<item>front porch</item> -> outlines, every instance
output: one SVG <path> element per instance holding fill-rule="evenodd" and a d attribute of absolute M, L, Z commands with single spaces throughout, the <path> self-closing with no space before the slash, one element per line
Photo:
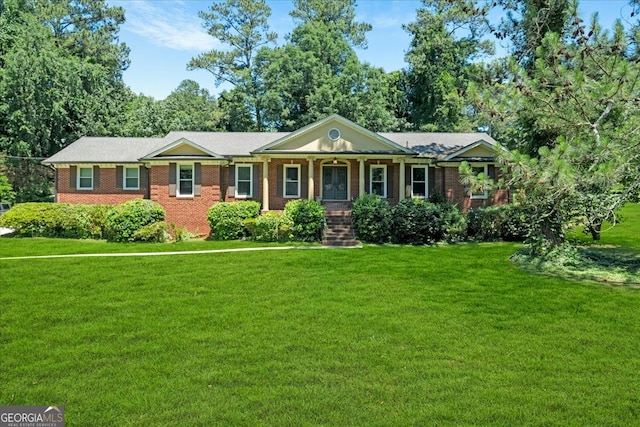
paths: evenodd
<path fill-rule="evenodd" d="M 264 158 L 259 168 L 260 179 L 255 181 L 259 188 L 258 194 L 264 210 L 282 210 L 287 202 L 292 199 L 302 199 L 315 200 L 325 203 L 333 202 L 342 203 L 352 201 L 366 194 L 376 194 L 394 204 L 407 197 L 406 184 L 411 181 L 407 174 L 407 170 L 411 171 L 409 164 L 420 162 L 427 168 L 428 159 L 420 159 L 410 160 L 400 156 L 384 158 L 380 156 L 365 157 L 345 156 L 341 158 L 301 158 L 293 156 L 288 158 Z"/>

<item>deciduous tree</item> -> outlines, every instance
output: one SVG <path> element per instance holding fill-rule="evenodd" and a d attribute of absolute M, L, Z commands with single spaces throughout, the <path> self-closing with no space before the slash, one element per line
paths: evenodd
<path fill-rule="evenodd" d="M 124 88 L 121 77 L 122 71 L 128 63 L 126 46 L 117 43 L 118 26 L 123 22 L 123 9 L 110 7 L 98 0 L 58 2 L 8 0 L 4 2 L 0 17 L 0 149 L 7 157 L 7 173 L 17 192 L 18 201 L 45 198 L 49 191 L 48 174 L 36 166 L 41 159 L 51 155 L 83 134 L 104 134 L 118 107 L 113 101 Z"/>

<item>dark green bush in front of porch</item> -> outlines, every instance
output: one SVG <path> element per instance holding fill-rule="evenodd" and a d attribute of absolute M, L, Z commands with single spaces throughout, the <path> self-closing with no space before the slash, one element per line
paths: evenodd
<path fill-rule="evenodd" d="M 353 204 L 351 216 L 352 226 L 356 234 L 361 241 L 372 243 L 387 243 L 390 239 L 391 234 L 392 218 L 391 208 L 387 201 L 376 195 L 368 194 L 357 198 Z"/>
<path fill-rule="evenodd" d="M 290 220 L 292 224 L 291 229 L 291 235 L 294 240 L 305 242 L 315 242 L 321 240 L 325 222 L 324 214 L 325 210 L 323 206 L 318 202 L 314 200 L 305 200 L 300 199 L 287 202 L 285 206 L 285 214 Z"/>
<path fill-rule="evenodd" d="M 441 208 L 437 205 L 420 199 L 405 199 L 392 208 L 393 224 L 391 230 L 391 242 L 398 244 L 408 244 L 417 245 L 432 244 L 444 240 L 445 234 L 445 226 Z"/>
<path fill-rule="evenodd" d="M 354 201 L 352 213 L 352 225 L 358 238 L 362 241 L 370 243 L 384 243 L 391 242 L 399 244 L 411 244 L 415 245 L 432 244 L 441 241 L 452 242 L 462 240 L 465 235 L 465 223 L 464 218 L 457 206 L 445 202 L 439 203 L 416 199 L 405 199 L 392 208 L 387 201 L 375 195 L 364 195 Z"/>

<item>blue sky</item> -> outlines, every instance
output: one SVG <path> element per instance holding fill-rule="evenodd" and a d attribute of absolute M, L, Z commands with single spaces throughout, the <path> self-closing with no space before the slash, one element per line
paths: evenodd
<path fill-rule="evenodd" d="M 215 87 L 212 75 L 205 71 L 186 71 L 186 65 L 190 59 L 202 52 L 222 47 L 216 40 L 207 34 L 198 15 L 198 11 L 208 9 L 213 0 L 111 0 L 109 4 L 125 8 L 126 20 L 120 31 L 120 41 L 126 43 L 131 50 L 130 57 L 131 64 L 124 74 L 124 81 L 134 91 L 162 100 L 173 91 L 182 80 L 189 79 L 196 81 L 214 95 L 221 89 Z M 367 33 L 368 49 L 357 51 L 359 58 L 388 71 L 398 70 L 405 67 L 404 56 L 411 38 L 402 28 L 402 24 L 415 20 L 415 12 L 420 6 L 420 0 L 359 0 L 357 7 L 357 20 L 367 22 L 373 26 L 373 30 Z M 581 0 L 582 16 L 589 16 L 597 10 L 602 26 L 609 27 L 616 18 L 629 16 L 630 11 L 627 1 L 609 0 Z M 267 0 L 272 12 L 269 22 L 271 29 L 279 34 L 278 44 L 284 43 L 284 36 L 292 31 L 295 24 L 289 14 L 293 4 L 290 0 Z"/>

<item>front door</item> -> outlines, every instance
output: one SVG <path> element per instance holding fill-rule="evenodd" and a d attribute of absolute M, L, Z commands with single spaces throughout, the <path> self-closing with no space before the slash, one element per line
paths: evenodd
<path fill-rule="evenodd" d="M 347 188 L 348 180 L 347 166 L 337 165 L 328 165 L 323 167 L 323 199 L 328 200 L 347 200 L 348 198 Z"/>

